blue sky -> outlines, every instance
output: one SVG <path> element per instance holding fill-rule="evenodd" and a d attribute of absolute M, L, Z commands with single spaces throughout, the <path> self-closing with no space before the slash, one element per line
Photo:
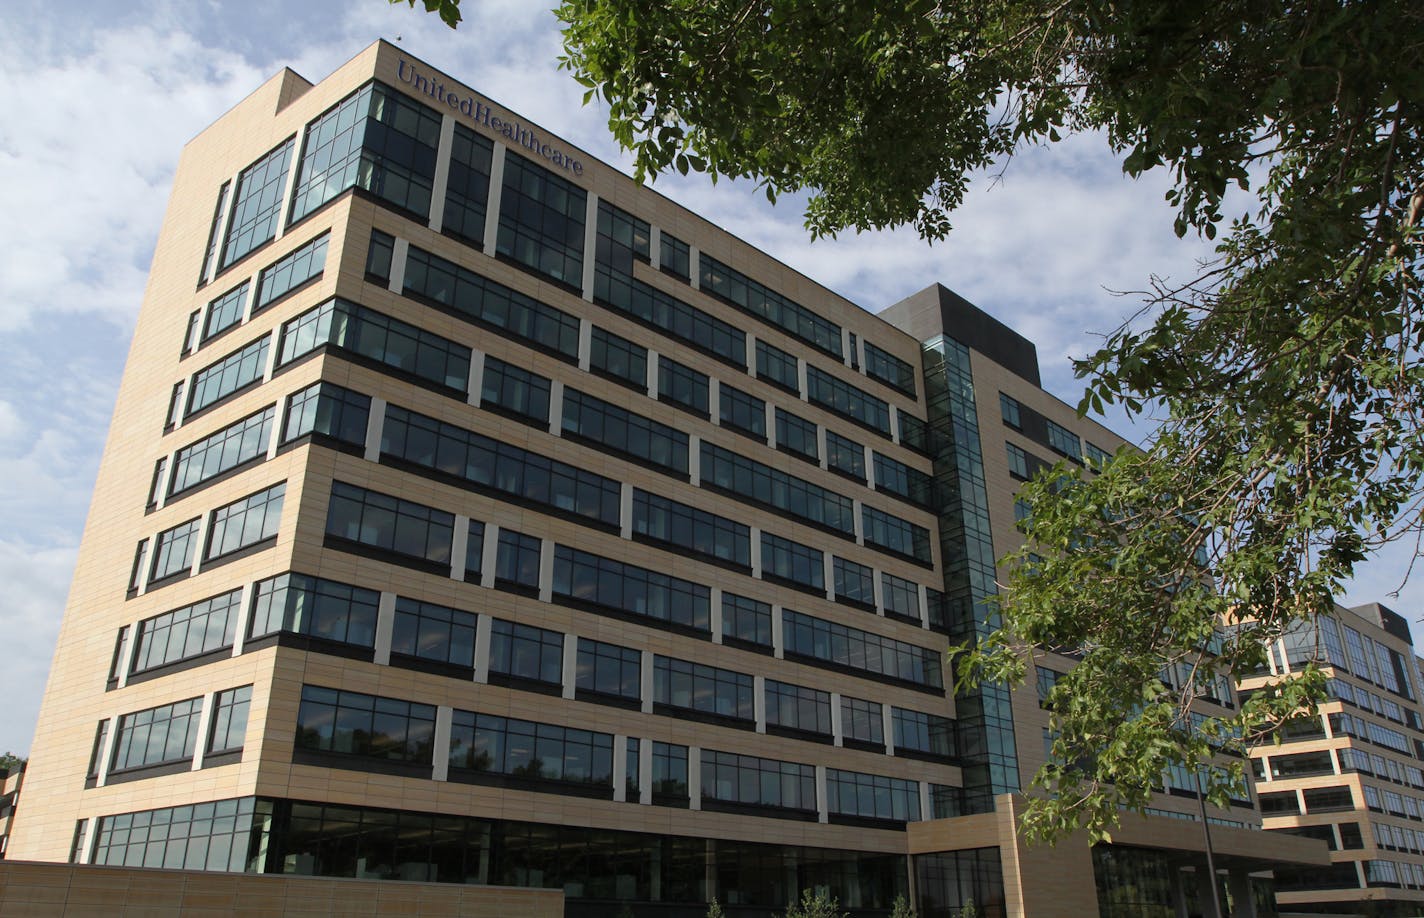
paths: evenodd
<path fill-rule="evenodd" d="M 628 163 L 608 138 L 604 112 L 581 106 L 582 89 L 556 67 L 559 38 L 553 14 L 523 0 L 466 0 L 466 22 L 453 33 L 432 17 L 376 0 L 249 0 L 242 3 L 84 0 L 59 7 L 36 0 L 8 0 L 0 14 L 0 94 L 7 112 L 0 125 L 0 338 L 0 576 L 7 589 L 0 611 L 0 751 L 28 749 L 117 388 L 177 158 L 184 143 L 284 65 L 316 82 L 377 38 L 397 39 L 410 53 L 609 162 Z M 887 232 L 809 243 L 795 199 L 771 206 L 747 183 L 711 184 L 699 177 L 659 179 L 657 189 L 873 312 L 938 280 L 1036 341 L 1047 389 L 1074 403 L 1080 391 L 1066 360 L 1089 350 L 1138 306 L 1141 297 L 1113 292 L 1143 290 L 1153 275 L 1187 279 L 1207 247 L 1173 237 L 1164 174 L 1127 180 L 1099 137 L 1088 136 L 1018 156 L 1002 174 L 979 177 L 948 241 L 929 247 L 907 232 Z M 1368 567 L 1345 598 L 1349 605 L 1380 599 L 1413 621 L 1424 587 L 1417 581 L 1394 600 L 1412 545 Z"/>

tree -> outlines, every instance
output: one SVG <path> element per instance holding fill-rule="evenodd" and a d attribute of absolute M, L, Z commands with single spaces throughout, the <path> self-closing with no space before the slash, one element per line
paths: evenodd
<path fill-rule="evenodd" d="M 27 760 L 8 751 L 0 756 L 0 774 L 3 774 L 20 770 L 25 765 Z"/>
<path fill-rule="evenodd" d="M 809 188 L 806 223 L 813 236 L 909 223 L 930 240 L 944 238 L 973 173 L 1073 131 L 1098 133 L 1132 176 L 1157 167 L 1171 173 L 1176 233 L 1220 237 L 1216 260 L 1186 282 L 1152 281 L 1143 308 L 1076 366 L 1088 385 L 1080 410 L 1099 412 L 1109 403 L 1160 422 L 1143 447 L 1087 469 L 1067 462 L 1023 488 L 1033 519 L 1025 549 L 1008 560 L 999 601 L 1002 627 L 955 660 L 959 679 L 1021 683 L 1035 648 L 1074 648 L 1083 658 L 1051 696 L 1055 755 L 1034 781 L 1048 793 L 1029 804 L 1029 835 L 1052 839 L 1081 826 L 1102 838 L 1116 822 L 1120 806 L 1141 808 L 1169 765 L 1203 770 L 1209 796 L 1220 804 L 1244 777 L 1218 754 L 1258 739 L 1321 685 L 1318 677 L 1253 697 L 1237 711 L 1199 721 L 1189 711 L 1226 670 L 1252 670 L 1262 659 L 1261 642 L 1324 613 L 1357 566 L 1386 542 L 1421 536 L 1424 387 L 1420 212 L 1424 209 L 1424 7 L 1409 0 L 1319 0 L 1294 5 L 1268 0 L 1150 0 L 1125 6 L 1093 0 L 875 3 L 868 0 L 565 0 L 556 12 L 565 26 L 565 68 L 610 108 L 611 131 L 633 153 L 639 177 L 670 169 L 752 178 L 771 196 Z M 1226 221 L 1222 202 L 1230 184 L 1255 195 L 1254 212 Z M 1223 620 L 1246 622 L 1218 642 L 1212 629 Z"/>
<path fill-rule="evenodd" d="M 841 909 L 837 899 L 825 891 L 817 891 L 810 889 L 802 890 L 800 902 L 790 905 L 782 918 L 849 918 Z"/>

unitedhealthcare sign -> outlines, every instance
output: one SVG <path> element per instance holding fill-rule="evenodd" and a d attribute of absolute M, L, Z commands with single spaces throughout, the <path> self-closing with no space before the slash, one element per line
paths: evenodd
<path fill-rule="evenodd" d="M 504 139 L 509 145 L 521 147 L 544 159 L 554 166 L 577 177 L 582 176 L 585 168 L 580 161 L 547 142 L 532 129 L 518 122 L 495 115 L 490 107 L 471 96 L 463 96 L 448 90 L 438 77 L 428 77 L 419 73 L 413 64 L 402 58 L 398 61 L 398 79 L 435 102 L 463 115 L 476 125 L 483 127 L 486 131 Z"/>

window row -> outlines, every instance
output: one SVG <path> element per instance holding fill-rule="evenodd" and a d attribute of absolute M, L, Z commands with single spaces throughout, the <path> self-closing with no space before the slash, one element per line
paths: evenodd
<path fill-rule="evenodd" d="M 244 744 L 253 686 L 247 685 L 218 692 L 211 696 L 199 696 L 122 715 L 113 721 L 106 719 L 98 723 L 87 773 L 88 786 L 94 786 L 104 776 L 106 782 L 112 778 L 146 772 L 152 769 L 191 763 L 197 750 L 205 708 L 210 708 L 208 729 L 204 749 L 207 756 L 227 755 L 240 752 Z M 113 729 L 112 746 L 109 733 Z"/>
<path fill-rule="evenodd" d="M 205 563 L 257 545 L 275 537 L 279 527 L 285 486 L 284 482 L 215 509 L 209 514 L 202 554 Z M 165 580 L 187 574 L 192 569 L 203 527 L 203 517 L 198 517 L 160 532 L 152 541 L 152 551 L 150 559 L 150 539 L 142 539 L 137 546 L 129 586 L 130 591 L 137 590 L 146 570 L 146 582 L 151 586 Z"/>

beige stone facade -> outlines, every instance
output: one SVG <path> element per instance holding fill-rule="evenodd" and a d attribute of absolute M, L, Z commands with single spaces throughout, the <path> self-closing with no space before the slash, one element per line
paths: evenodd
<path fill-rule="evenodd" d="M 930 497 L 938 464 L 933 338 L 948 336 L 978 419 L 985 564 L 1016 543 L 1009 443 L 1045 462 L 1048 422 L 1108 452 L 1122 441 L 1040 390 L 1033 346 L 937 286 L 876 317 L 394 46 L 378 42 L 316 85 L 284 70 L 184 148 L 115 410 L 42 711 L 9 856 L 22 860 L 562 888 L 568 914 L 701 914 L 714 895 L 734 914 L 763 915 L 810 887 L 831 890 L 854 914 L 886 914 L 897 893 L 918 898 L 924 915 L 957 915 L 969 894 L 987 915 L 1089 914 L 1096 894 L 1087 846 L 1024 850 L 1013 838 L 1014 789 L 1041 763 L 1042 713 L 1031 685 L 1003 701 L 996 723 L 959 721 L 945 651 L 960 623 L 947 614 L 962 546 L 940 542 L 946 504 Z M 1196 804 L 1167 796 L 1138 839 L 1145 849 L 1192 852 L 1175 838 Z M 1279 838 L 1227 865 L 1237 876 L 1317 851 L 1319 845 Z M 970 877 L 948 898 L 944 864 L 924 855 L 970 851 Z M 1259 821 L 1250 805 L 1210 817 L 1245 834 Z M 1002 392 L 1036 420 L 1012 429 L 1000 425 Z M 975 740 L 980 730 L 1003 731 L 1008 747 Z"/>

